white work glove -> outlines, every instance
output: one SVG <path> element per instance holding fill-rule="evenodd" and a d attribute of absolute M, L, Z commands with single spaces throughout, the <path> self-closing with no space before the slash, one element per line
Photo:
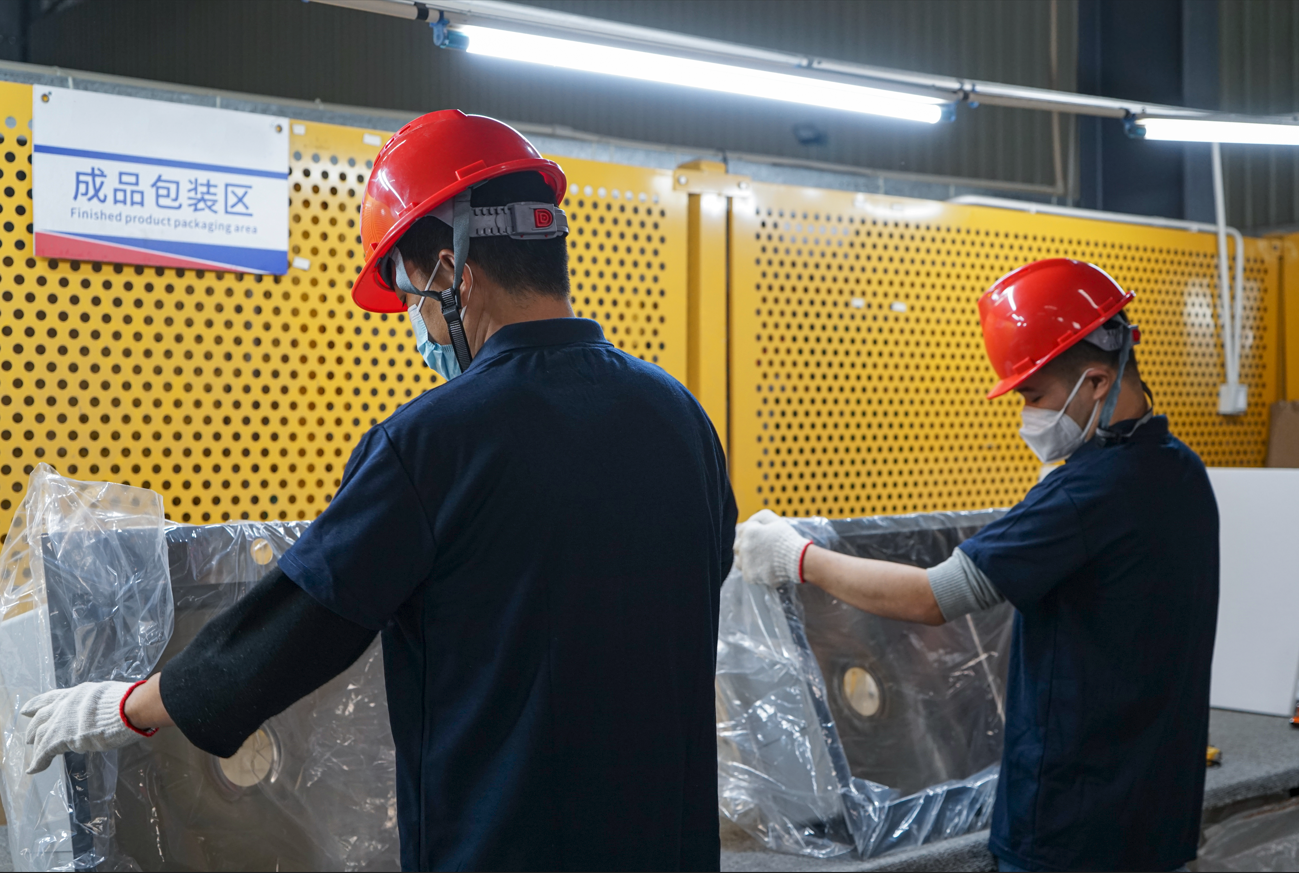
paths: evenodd
<path fill-rule="evenodd" d="M 735 566 L 748 582 L 775 587 L 789 582 L 801 583 L 800 566 L 804 552 L 811 539 L 796 532 L 790 524 L 771 510 L 765 508 L 737 527 L 734 546 Z"/>
<path fill-rule="evenodd" d="M 123 697 L 132 689 L 133 683 L 107 681 L 83 683 L 69 688 L 45 692 L 30 699 L 21 710 L 22 715 L 32 718 L 25 733 L 26 744 L 33 746 L 33 761 L 26 773 L 35 774 L 45 770 L 56 756 L 69 752 L 107 751 L 125 746 L 141 738 L 141 734 L 134 731 L 124 722 L 120 709 Z"/>

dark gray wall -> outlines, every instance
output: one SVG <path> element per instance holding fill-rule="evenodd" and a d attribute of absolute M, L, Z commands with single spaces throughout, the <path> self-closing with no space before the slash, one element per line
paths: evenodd
<path fill-rule="evenodd" d="M 1299 4 L 1285 0 L 1220 0 L 1221 107 L 1224 111 L 1274 114 L 1299 112 Z M 1299 225 L 1299 148 L 1236 146 L 1223 149 L 1229 217 L 1243 227 L 1269 228 Z"/>
<path fill-rule="evenodd" d="M 604 135 L 676 145 L 792 157 L 881 169 L 1050 185 L 1055 183 L 1049 115 L 1021 110 L 963 107 L 957 123 L 930 127 L 727 96 L 508 63 L 435 49 L 426 25 L 293 0 L 94 0 L 36 17 L 30 29 L 29 62 L 253 93 L 404 110 L 455 107 L 517 121 L 560 125 Z M 875 64 L 1049 87 L 1050 3 L 1045 0 L 878 0 L 867 2 L 730 0 L 569 0 L 544 6 L 740 42 Z M 1060 87 L 1073 86 L 1073 0 L 1058 0 Z M 796 124 L 812 124 L 826 134 L 823 145 L 801 146 L 792 132 Z"/>
<path fill-rule="evenodd" d="M 1183 104 L 1183 8 L 1196 0 L 1144 0 L 1136 4 L 1125 0 L 1080 0 L 1078 10 L 1078 90 L 1084 93 L 1177 105 Z M 1084 208 L 1184 218 L 1184 148 L 1181 144 L 1145 142 L 1128 137 L 1121 119 L 1088 117 L 1079 119 L 1080 199 Z"/>
<path fill-rule="evenodd" d="M 1220 104 L 1220 45 L 1221 37 L 1220 16 L 1221 10 L 1219 0 L 1182 0 L 1181 18 L 1182 90 L 1181 105 L 1205 109 L 1216 109 Z M 1216 201 L 1212 181 L 1211 147 L 1207 144 L 1183 144 L 1183 205 L 1185 219 L 1204 222 L 1216 222 Z"/>
<path fill-rule="evenodd" d="M 1078 54 L 1077 89 L 1085 93 L 1209 109 L 1219 106 L 1219 0 L 1144 0 L 1135 4 L 1125 0 L 1079 0 L 1077 15 Z M 1079 200 L 1082 207 L 1211 222 L 1216 220 L 1209 145 L 1149 142 L 1129 138 L 1121 119 L 1080 118 L 1078 124 Z"/>

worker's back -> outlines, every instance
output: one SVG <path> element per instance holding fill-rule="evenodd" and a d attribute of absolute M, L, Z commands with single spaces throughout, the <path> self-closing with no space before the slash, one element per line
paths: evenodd
<path fill-rule="evenodd" d="M 1166 418 L 1157 416 L 1118 445 L 1087 444 L 1029 494 L 1023 503 L 961 547 L 1017 609 L 1007 700 L 1006 742 L 990 845 L 995 855 L 1027 869 L 1172 869 L 1195 857 L 1203 792 L 1209 685 L 1218 593 L 1218 539 L 1216 503 L 1202 461 L 1168 431 Z"/>
<path fill-rule="evenodd" d="M 718 864 L 713 686 L 718 590 L 729 565 L 735 513 L 720 446 L 701 408 L 677 381 L 605 343 L 594 321 L 564 319 L 508 325 L 491 338 L 462 377 L 406 405 L 367 436 L 333 506 L 313 526 L 323 554 L 310 575 L 327 566 L 335 582 L 310 589 L 325 604 L 370 626 L 385 625 L 384 650 L 399 777 L 399 811 L 406 869 L 710 868 Z"/>

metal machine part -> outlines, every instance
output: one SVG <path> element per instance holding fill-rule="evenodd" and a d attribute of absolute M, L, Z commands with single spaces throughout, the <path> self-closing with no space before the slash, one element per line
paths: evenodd
<path fill-rule="evenodd" d="M 810 585 L 773 590 L 748 584 L 734 572 L 723 587 L 717 685 L 720 811 L 775 850 L 827 857 L 852 851 L 868 856 L 963 833 L 986 824 L 991 810 L 1004 727 L 1004 688 L 1012 609 L 1006 604 L 937 628 L 879 618 L 846 605 Z M 930 567 L 946 559 L 960 542 L 1003 513 L 998 510 L 838 520 L 806 519 L 794 523 L 819 544 L 847 554 Z"/>
<path fill-rule="evenodd" d="M 394 870 L 399 868 L 395 805 L 395 754 L 389 730 L 380 646 L 378 641 L 344 674 L 260 727 L 230 759 L 219 759 L 192 746 L 179 731 L 171 730 L 107 755 L 65 755 L 63 760 L 70 798 L 70 869 L 113 869 L 133 863 L 145 870 Z M 159 668 L 179 652 L 210 619 L 230 605 L 269 569 L 307 526 L 301 522 L 168 527 L 166 543 L 174 608 L 174 629 L 158 663 Z M 76 569 L 65 556 L 103 553 L 97 540 L 107 535 L 128 541 L 124 554 L 144 553 L 129 532 L 94 532 L 45 537 L 45 571 L 58 686 L 71 684 L 112 656 L 116 641 L 97 635 Z"/>
<path fill-rule="evenodd" d="M 249 788 L 268 780 L 272 781 L 277 776 L 282 757 L 274 732 L 268 726 L 259 729 L 241 745 L 234 755 L 227 759 L 216 758 L 217 773 L 227 786 L 235 790 Z"/>

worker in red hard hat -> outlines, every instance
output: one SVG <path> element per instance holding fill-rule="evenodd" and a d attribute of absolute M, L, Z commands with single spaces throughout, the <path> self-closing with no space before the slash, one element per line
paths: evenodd
<path fill-rule="evenodd" d="M 366 311 L 409 315 L 413 345 L 362 321 L 355 342 L 364 349 L 417 354 L 448 383 L 411 400 L 361 438 L 330 505 L 243 600 L 213 621 L 146 683 L 89 683 L 41 695 L 26 703 L 33 772 L 62 752 L 112 749 L 174 723 L 201 750 L 228 757 L 267 719 L 344 670 L 382 632 L 387 696 L 397 764 L 397 816 L 403 870 L 718 869 L 719 851 L 713 682 L 721 582 L 731 567 L 736 511 L 721 446 L 707 416 L 686 389 L 665 372 L 613 347 L 595 321 L 574 318 L 570 302 L 563 172 L 510 127 L 491 119 L 447 111 L 426 114 L 398 131 L 379 153 L 367 187 L 360 231 L 367 258 L 351 292 Z M 388 361 L 389 384 L 403 379 Z"/>
<path fill-rule="evenodd" d="M 750 583 L 810 583 L 854 606 L 885 617 L 937 625 L 1008 600 L 1016 608 L 1006 699 L 1005 743 L 989 844 L 1001 870 L 1175 870 L 1197 856 L 1208 728 L 1210 674 L 1218 595 L 1218 515 L 1212 489 L 1200 457 L 1170 433 L 1166 417 L 1155 415 L 1132 348 L 1141 337 L 1122 310 L 1134 297 L 1093 264 L 1058 258 L 1030 263 L 1002 277 L 978 300 L 985 345 L 998 380 L 988 398 L 1015 391 L 1023 398 L 1022 438 L 1043 462 L 1068 461 L 1045 476 L 1018 505 L 959 546 L 947 561 L 929 569 L 846 556 L 815 545 L 788 523 L 766 509 L 738 527 L 735 562 Z"/>

